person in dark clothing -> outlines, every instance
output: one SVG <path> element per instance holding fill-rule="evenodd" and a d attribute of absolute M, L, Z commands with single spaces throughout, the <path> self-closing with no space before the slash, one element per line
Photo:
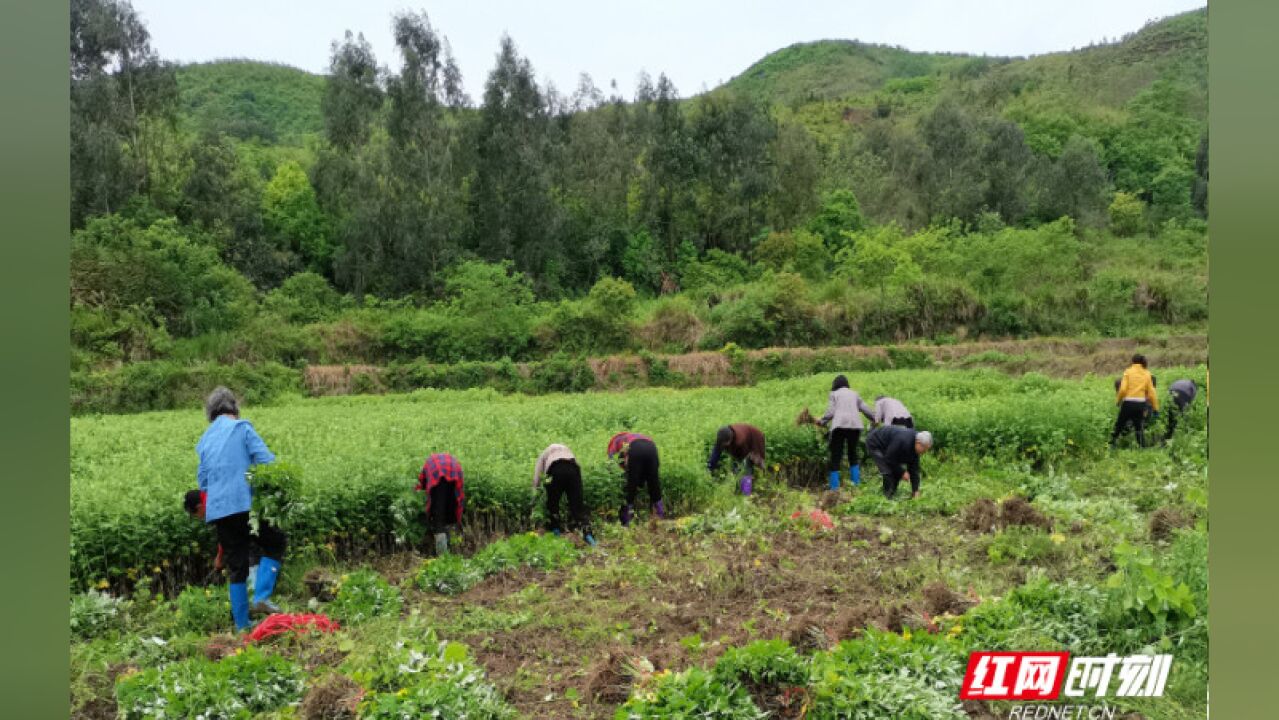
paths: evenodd
<path fill-rule="evenodd" d="M 625 495 L 625 502 L 619 511 L 619 518 L 624 526 L 629 525 L 634 513 L 634 505 L 641 485 L 646 486 L 653 514 L 664 519 L 665 513 L 659 474 L 659 458 L 657 448 L 652 439 L 636 433 L 623 432 L 615 435 L 610 439 L 607 452 L 610 460 L 616 457 L 626 476 Z"/>
<path fill-rule="evenodd" d="M 892 499 L 896 494 L 900 481 L 904 479 L 911 483 L 912 499 L 920 497 L 920 472 L 919 457 L 931 449 L 933 442 L 931 433 L 892 425 L 883 425 L 870 431 L 866 439 L 867 449 L 882 477 L 884 496 Z"/>
<path fill-rule="evenodd" d="M 439 556 L 448 552 L 450 528 L 456 532 L 462 521 L 464 502 L 464 479 L 461 465 L 452 455 L 445 453 L 436 453 L 428 456 L 419 475 L 418 482 L 414 489 L 426 493 L 424 512 L 429 529 L 434 537 L 436 552 Z"/>
<path fill-rule="evenodd" d="M 829 490 L 838 490 L 840 485 L 840 468 L 845 445 L 847 449 L 851 481 L 854 486 L 860 485 L 860 467 L 858 459 L 858 448 L 863 427 L 862 416 L 874 421 L 874 409 L 864 402 L 858 393 L 850 388 L 848 379 L 843 375 L 839 375 L 833 381 L 827 409 L 817 425 L 831 427 L 828 440 L 830 452 L 829 473 Z"/>
<path fill-rule="evenodd" d="M 535 493 L 539 486 L 544 486 L 547 492 L 547 509 L 549 529 L 556 535 L 561 533 L 560 502 L 562 496 L 567 495 L 572 525 L 580 531 L 585 541 L 592 546 L 596 545 L 584 501 L 583 486 L 580 468 L 571 450 L 563 444 L 552 444 L 541 453 L 535 465 L 533 485 Z M 550 480 L 543 484 L 544 476 L 549 476 Z"/>
<path fill-rule="evenodd" d="M 197 472 L 198 488 L 204 499 L 203 518 L 206 523 L 214 525 L 229 577 L 228 589 L 233 621 L 238 632 L 249 629 L 251 615 L 260 616 L 280 612 L 271 599 L 287 545 L 286 534 L 264 521 L 259 522 L 256 536 L 250 527 L 251 491 L 246 475 L 253 465 L 273 462 L 275 457 L 249 421 L 241 419 L 237 399 L 229 389 L 218 386 L 206 400 L 205 411 L 209 426 L 195 447 L 199 460 Z M 262 550 L 255 579 L 251 605 L 247 582 L 249 573 L 251 546 L 256 543 Z"/>
<path fill-rule="evenodd" d="M 1173 402 L 1169 408 L 1166 432 L 1161 442 L 1165 443 L 1171 439 L 1175 431 L 1180 416 L 1185 413 L 1197 395 L 1197 386 L 1193 380 L 1187 379 L 1181 379 L 1172 383 L 1169 387 L 1170 394 Z"/>
<path fill-rule="evenodd" d="M 716 439 L 707 466 L 709 471 L 714 472 L 718 467 L 723 453 L 727 452 L 734 460 L 734 464 L 744 462 L 745 472 L 739 482 L 739 489 L 743 495 L 750 495 L 752 491 L 755 467 L 765 468 L 765 436 L 756 426 L 743 423 L 722 426 L 717 432 Z"/>

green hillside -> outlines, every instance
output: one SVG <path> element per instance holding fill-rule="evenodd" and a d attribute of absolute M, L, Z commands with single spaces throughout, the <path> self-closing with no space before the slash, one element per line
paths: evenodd
<path fill-rule="evenodd" d="M 1025 58 L 1010 58 L 914 52 L 900 48 L 843 40 L 828 40 L 795 44 L 769 54 L 726 83 L 724 87 L 785 105 L 807 102 L 916 91 L 929 87 L 973 92 L 974 99 L 993 102 L 1030 95 L 1061 93 L 1090 105 L 1120 107 L 1157 78 L 1174 75 L 1207 91 L 1207 14 L 1205 8 L 1156 21 L 1115 43 Z M 1206 104 L 1197 110 L 1206 118 Z"/>
<path fill-rule="evenodd" d="M 269 143 L 299 144 L 305 135 L 321 132 L 322 127 L 321 100 L 324 90 L 325 77 L 284 65 L 246 60 L 226 60 L 181 66 L 177 72 L 182 113 L 194 129 L 220 131 L 242 139 L 257 138 Z"/>
<path fill-rule="evenodd" d="M 974 62 L 985 62 L 968 56 L 911 52 L 904 49 L 844 40 L 824 40 L 795 44 L 766 56 L 726 83 L 725 87 L 775 102 L 787 104 L 804 101 L 834 99 L 871 92 L 883 88 L 888 81 L 915 78 L 956 71 Z"/>

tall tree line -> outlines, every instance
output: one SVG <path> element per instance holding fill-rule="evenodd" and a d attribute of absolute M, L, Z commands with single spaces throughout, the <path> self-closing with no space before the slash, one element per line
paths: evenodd
<path fill-rule="evenodd" d="M 193 241 L 205 245 L 263 290 L 298 272 L 312 270 L 354 295 L 440 297 L 452 270 L 468 259 L 510 263 L 542 298 L 582 294 L 602 277 L 621 276 L 651 293 L 676 288 L 687 265 L 713 250 L 753 259 L 768 233 L 810 228 L 834 253 L 845 241 L 837 221 L 850 206 L 857 217 L 915 228 L 936 222 L 1035 224 L 1070 214 L 1082 226 L 1103 226 L 1114 188 L 1129 190 L 1170 208 L 1206 212 L 1207 148 L 1178 117 L 1176 92 L 1160 88 L 1133 106 L 1138 120 L 1100 146 L 1094 138 L 1072 135 L 1050 153 L 1032 149 L 1018 124 L 961 97 L 945 96 L 919 115 L 901 118 L 888 113 L 849 129 L 838 142 L 820 142 L 798 121 L 780 121 L 774 109 L 757 98 L 721 89 L 684 100 L 668 77 L 642 75 L 632 99 L 599 89 L 587 74 L 567 98 L 537 79 L 535 68 L 510 37 L 503 37 L 479 97 L 468 96 L 447 40 L 421 12 L 393 16 L 396 65 L 382 65 L 363 35 L 349 33 L 333 43 L 322 106 L 324 129 L 309 163 L 262 164 L 234 137 L 181 127 L 173 66 L 158 57 L 139 18 L 125 0 L 73 0 L 71 17 L 73 229 L 100 215 L 125 214 L 142 224 L 173 216 Z M 1189 143 L 1185 162 L 1155 162 Z"/>

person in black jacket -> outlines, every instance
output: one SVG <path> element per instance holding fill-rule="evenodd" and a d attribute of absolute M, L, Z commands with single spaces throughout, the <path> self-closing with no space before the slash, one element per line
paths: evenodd
<path fill-rule="evenodd" d="M 933 442 L 931 433 L 893 425 L 885 425 L 873 429 L 868 435 L 866 441 L 867 450 L 881 473 L 885 498 L 893 498 L 896 494 L 900 481 L 904 479 L 911 483 L 913 498 L 919 498 L 920 476 L 919 457 L 931 449 Z"/>

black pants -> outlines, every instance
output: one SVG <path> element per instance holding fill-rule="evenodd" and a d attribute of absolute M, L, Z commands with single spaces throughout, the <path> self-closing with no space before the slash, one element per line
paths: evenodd
<path fill-rule="evenodd" d="M 913 418 L 894 418 L 891 422 L 891 424 L 911 429 L 915 428 Z"/>
<path fill-rule="evenodd" d="M 1145 447 L 1144 432 L 1146 416 L 1147 403 L 1123 401 L 1120 405 L 1119 413 L 1110 440 L 1111 447 L 1115 446 L 1119 437 L 1126 431 L 1129 426 L 1133 428 L 1139 447 Z"/>
<path fill-rule="evenodd" d="M 282 562 L 287 546 L 287 537 L 283 532 L 264 521 L 260 523 L 257 535 L 253 535 L 251 531 L 248 511 L 231 515 L 212 521 L 216 531 L 217 539 L 223 550 L 224 563 L 229 573 L 229 582 L 233 584 L 246 583 L 252 546 L 256 544 L 261 551 L 261 556 Z"/>
<path fill-rule="evenodd" d="M 1167 408 L 1167 425 L 1166 432 L 1164 436 L 1165 441 L 1171 439 L 1175 431 L 1180 415 L 1184 414 L 1191 401 L 1183 395 L 1174 391 L 1171 393 L 1173 397 L 1173 404 Z"/>
<path fill-rule="evenodd" d="M 882 490 L 885 497 L 890 498 L 894 497 L 898 490 L 902 475 L 900 469 L 888 462 L 882 454 L 873 447 L 868 447 L 868 454 L 874 462 L 882 478 Z M 920 478 L 913 475 L 910 479 L 912 492 L 918 492 L 920 485 Z"/>
<path fill-rule="evenodd" d="M 847 443 L 847 451 L 850 468 L 858 464 L 858 450 L 861 430 L 850 428 L 834 428 L 830 431 L 829 440 L 830 459 L 828 468 L 831 472 L 841 470 L 841 460 L 844 453 L 844 447 Z"/>
<path fill-rule="evenodd" d="M 459 523 L 457 508 L 456 490 L 451 482 L 440 482 L 430 489 L 430 506 L 428 518 L 428 525 L 433 533 L 443 532 L 446 527 Z"/>
<path fill-rule="evenodd" d="M 627 505 L 634 505 L 641 485 L 646 485 L 650 503 L 654 504 L 663 498 L 659 475 L 659 458 L 655 444 L 647 440 L 637 440 L 631 443 L 627 452 L 625 498 Z"/>
<path fill-rule="evenodd" d="M 551 530 L 561 529 L 560 506 L 562 496 L 567 495 L 571 527 L 585 534 L 592 534 L 589 522 L 589 517 L 584 504 L 583 486 L 580 468 L 574 460 L 562 459 L 552 463 L 547 472 L 550 478 L 546 484 L 548 521 Z"/>

